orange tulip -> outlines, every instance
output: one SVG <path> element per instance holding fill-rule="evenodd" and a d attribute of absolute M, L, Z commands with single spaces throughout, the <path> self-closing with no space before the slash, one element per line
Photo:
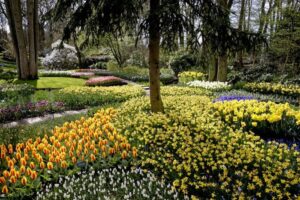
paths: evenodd
<path fill-rule="evenodd" d="M 21 164 L 24 166 L 26 166 L 27 163 L 25 158 L 21 158 Z"/>
<path fill-rule="evenodd" d="M 2 193 L 7 194 L 8 192 L 8 188 L 5 184 L 2 188 Z"/>
<path fill-rule="evenodd" d="M 30 162 L 30 168 L 33 169 L 35 168 L 35 166 L 34 162 Z"/>
<path fill-rule="evenodd" d="M 37 177 L 37 172 L 36 171 L 32 171 L 30 176 L 32 180 L 35 180 Z"/>
<path fill-rule="evenodd" d="M 27 183 L 27 179 L 24 175 L 21 180 L 22 185 L 26 185 Z"/>
<path fill-rule="evenodd" d="M 16 157 L 19 161 L 21 159 L 21 155 L 20 152 L 18 152 L 16 153 Z"/>
<path fill-rule="evenodd" d="M 20 172 L 23 173 L 27 172 L 26 171 L 26 169 L 24 165 L 23 164 L 20 168 Z"/>
<path fill-rule="evenodd" d="M 44 162 L 40 162 L 40 164 L 39 164 L 41 169 L 44 169 L 45 167 L 45 163 Z"/>
<path fill-rule="evenodd" d="M 93 154 L 91 154 L 90 157 L 92 162 L 94 162 L 96 159 L 95 155 Z"/>
<path fill-rule="evenodd" d="M 61 164 L 61 166 L 63 169 L 67 168 L 67 162 L 66 161 L 62 161 Z"/>
<path fill-rule="evenodd" d="M 53 163 L 52 162 L 48 162 L 47 164 L 47 168 L 50 170 L 54 169 L 53 168 Z"/>
<path fill-rule="evenodd" d="M 14 182 L 15 184 L 17 180 L 15 176 L 11 176 L 10 178 L 10 182 L 14 184 Z"/>
<path fill-rule="evenodd" d="M 122 159 L 125 159 L 127 156 L 127 152 L 124 150 L 121 155 Z"/>
<path fill-rule="evenodd" d="M 3 173 L 4 177 L 7 178 L 11 175 L 10 174 L 7 170 L 4 170 Z"/>
<path fill-rule="evenodd" d="M 75 164 L 77 161 L 76 157 L 72 157 L 72 162 Z"/>
<path fill-rule="evenodd" d="M 115 153 L 115 149 L 114 148 L 110 148 L 109 150 L 109 154 L 112 155 Z"/>
<path fill-rule="evenodd" d="M 11 168 L 15 167 L 14 166 L 14 164 L 13 160 L 9 160 L 8 162 L 8 166 Z"/>
<path fill-rule="evenodd" d="M 0 184 L 5 184 L 6 182 L 6 181 L 5 177 L 0 177 Z"/>

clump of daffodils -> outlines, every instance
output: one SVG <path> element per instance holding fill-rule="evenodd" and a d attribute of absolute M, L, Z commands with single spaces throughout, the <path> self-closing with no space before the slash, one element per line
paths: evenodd
<path fill-rule="evenodd" d="M 288 103 L 284 104 L 278 104 L 270 101 L 266 102 L 260 102 L 256 100 L 250 100 L 242 101 L 234 100 L 232 101 L 220 101 L 212 104 L 212 108 L 218 112 L 218 113 L 225 122 L 229 124 L 233 124 L 237 126 L 243 127 L 247 129 L 266 130 L 260 133 L 266 135 L 272 133 L 279 134 L 285 136 L 291 136 L 299 139 L 300 125 L 300 111 L 293 109 Z M 268 129 L 270 133 L 266 132 Z"/>
<path fill-rule="evenodd" d="M 161 94 L 164 96 L 174 96 L 191 95 L 208 95 L 208 96 L 212 95 L 212 92 L 205 89 L 199 88 L 186 87 L 174 86 L 165 86 L 161 87 Z"/>
<path fill-rule="evenodd" d="M 182 83 L 187 83 L 191 81 L 198 80 L 204 80 L 206 75 L 204 73 L 195 71 L 186 71 L 184 72 L 183 72 L 178 75 L 179 79 L 179 82 Z"/>
<path fill-rule="evenodd" d="M 231 86 L 226 82 L 220 82 L 216 81 L 214 82 L 206 81 L 202 81 L 197 80 L 189 82 L 188 81 L 187 85 L 193 87 L 198 87 L 210 90 L 217 91 L 225 90 L 229 90 Z"/>
<path fill-rule="evenodd" d="M 298 97 L 300 96 L 300 86 L 298 85 L 287 85 L 276 83 L 267 83 L 263 82 L 261 83 L 248 83 L 243 86 L 244 89 L 250 91 L 255 92 L 259 92 L 269 94 L 277 94 L 293 96 Z"/>
<path fill-rule="evenodd" d="M 37 193 L 36 200 L 51 200 L 55 199 L 78 200 L 92 200 L 105 199 L 109 200 L 112 199 L 116 200 L 147 199 L 160 199 L 162 200 L 189 199 L 187 196 L 183 196 L 180 194 L 169 184 L 164 180 L 157 178 L 154 174 L 149 171 L 144 171 L 141 169 L 127 169 L 121 166 L 114 168 L 106 169 L 98 171 L 92 169 L 87 172 L 80 172 L 72 176 L 61 177 L 58 181 L 58 183 L 50 184 L 43 187 L 45 188 Z"/>
<path fill-rule="evenodd" d="M 133 99 L 125 103 L 118 112 L 117 117 L 113 122 L 114 126 L 127 137 L 130 142 L 139 144 L 139 159 L 136 163 L 146 168 L 150 168 L 172 181 L 172 185 L 182 192 L 200 197 L 222 199 L 235 199 L 239 198 L 260 199 L 296 199 L 299 195 L 300 173 L 300 153 L 295 150 L 295 145 L 291 148 L 284 144 L 279 144 L 275 142 L 265 142 L 260 137 L 229 125 L 223 120 L 218 111 L 213 109 L 214 105 L 207 96 L 170 96 L 164 98 L 165 113 L 148 114 L 150 107 L 148 99 L 144 98 Z"/>

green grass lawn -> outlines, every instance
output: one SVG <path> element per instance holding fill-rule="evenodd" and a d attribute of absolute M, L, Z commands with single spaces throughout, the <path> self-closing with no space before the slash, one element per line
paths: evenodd
<path fill-rule="evenodd" d="M 84 86 L 86 80 L 78 78 L 62 77 L 41 77 L 37 80 L 31 80 L 27 81 L 15 80 L 14 83 L 19 84 L 26 83 L 31 85 L 35 87 L 36 88 L 63 88 L 73 86 Z"/>

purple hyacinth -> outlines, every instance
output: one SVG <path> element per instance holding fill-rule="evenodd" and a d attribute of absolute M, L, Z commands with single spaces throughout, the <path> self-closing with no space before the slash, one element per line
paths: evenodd
<path fill-rule="evenodd" d="M 255 99 L 254 97 L 250 96 L 243 96 L 233 95 L 231 96 L 220 96 L 220 97 L 213 100 L 213 102 L 224 101 L 230 101 L 235 100 L 239 101 L 244 100 L 250 100 Z"/>

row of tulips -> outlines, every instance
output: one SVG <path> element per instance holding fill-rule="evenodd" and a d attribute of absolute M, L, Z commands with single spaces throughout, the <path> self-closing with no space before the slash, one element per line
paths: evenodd
<path fill-rule="evenodd" d="M 112 109 L 98 111 L 92 118 L 87 119 L 83 118 L 69 123 L 65 123 L 62 127 L 56 127 L 51 135 L 45 135 L 43 138 L 31 139 L 23 143 L 19 143 L 15 146 L 11 145 L 6 146 L 1 144 L 0 149 L 0 166 L 1 174 L 0 176 L 1 192 L 6 195 L 18 194 L 25 188 L 30 189 L 38 187 L 43 180 L 51 180 L 55 174 L 65 174 L 69 171 L 66 169 L 76 169 L 79 163 L 85 163 L 85 164 L 97 162 L 97 160 L 109 160 L 113 159 L 117 161 L 132 159 L 137 156 L 137 149 L 131 146 L 125 137 L 117 133 L 116 129 L 109 123 L 116 112 Z"/>

